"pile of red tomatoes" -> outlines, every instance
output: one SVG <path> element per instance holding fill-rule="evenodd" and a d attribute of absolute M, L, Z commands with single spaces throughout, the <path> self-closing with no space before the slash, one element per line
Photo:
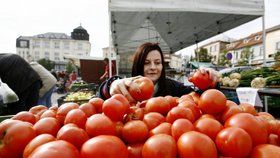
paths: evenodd
<path fill-rule="evenodd" d="M 30 109 L 29 111 L 23 111 L 17 114 L 13 118 L 3 121 L 0 125 L 0 158 L 52 158 L 56 157 L 67 158 L 177 158 L 223 158 L 227 157 L 238 158 L 280 158 L 280 122 L 267 112 L 256 112 L 253 106 L 246 104 L 238 105 L 231 101 L 227 100 L 224 94 L 214 88 L 206 91 L 200 96 L 195 93 L 188 94 L 179 98 L 170 96 L 160 97 L 154 97 L 137 103 L 132 105 L 122 94 L 115 95 L 105 101 L 99 98 L 93 98 L 87 103 L 80 105 L 73 103 L 66 103 L 58 107 L 52 107 L 48 109 L 44 106 L 39 105 Z"/>

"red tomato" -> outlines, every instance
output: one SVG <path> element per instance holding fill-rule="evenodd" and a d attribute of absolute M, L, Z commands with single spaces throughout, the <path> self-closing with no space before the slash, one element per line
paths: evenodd
<path fill-rule="evenodd" d="M 35 123 L 33 127 L 35 130 L 37 135 L 47 133 L 45 134 L 50 134 L 54 136 L 56 136 L 58 131 L 59 130 L 61 126 L 59 122 L 54 118 L 50 117 L 45 117 L 47 118 L 43 118 L 39 120 L 39 121 Z"/>
<path fill-rule="evenodd" d="M 18 113 L 11 118 L 14 120 L 19 120 L 31 123 L 31 124 L 35 124 L 36 120 L 36 119 L 33 113 L 25 111 L 23 111 Z"/>
<path fill-rule="evenodd" d="M 0 140 L 1 144 L 0 149 L 0 157 L 3 158 L 8 158 L 21 157 L 23 153 L 25 147 L 32 139 L 36 137 L 36 133 L 32 126 L 32 124 L 27 122 L 22 122 L 14 121 L 16 122 L 11 121 L 7 121 L 3 124 L 1 123 Z"/>
<path fill-rule="evenodd" d="M 52 111 L 57 112 L 58 108 L 58 106 L 56 105 L 52 105 L 49 109 L 50 110 L 54 110 Z"/>
<path fill-rule="evenodd" d="M 243 129 L 250 135 L 252 139 L 253 145 L 254 146 L 261 144 L 265 144 L 267 142 L 268 134 L 267 129 L 257 118 L 252 115 L 248 113 L 239 113 L 235 115 L 234 115 L 227 120 L 225 124 L 225 127 L 238 127 Z"/>
<path fill-rule="evenodd" d="M 230 100 L 227 100 L 226 103 L 227 107 L 236 106 L 238 106 L 236 103 Z"/>
<path fill-rule="evenodd" d="M 141 77 L 137 79 L 133 81 L 133 82 L 137 84 L 140 90 L 140 93 L 137 92 L 137 90 L 131 88 L 127 89 L 129 90 L 129 92 L 133 98 L 137 101 L 141 101 L 146 100 L 152 97 L 154 90 L 154 85 L 152 81 L 153 80 L 151 80 L 147 77 Z"/>
<path fill-rule="evenodd" d="M 256 110 L 255 109 L 253 105 L 246 103 L 242 103 L 240 104 L 240 108 L 241 108 L 243 112 L 249 113 L 255 116 L 257 116 L 258 115 Z"/>
<path fill-rule="evenodd" d="M 93 115 L 87 119 L 85 127 L 86 131 L 90 137 L 92 137 L 100 135 L 115 135 L 116 130 L 113 122 L 107 116 L 100 114 L 96 114 L 94 115 Z"/>
<path fill-rule="evenodd" d="M 193 76 L 189 78 L 190 83 L 191 82 L 197 87 L 202 90 L 206 90 L 207 89 L 211 86 L 212 82 L 211 77 L 210 79 L 209 73 L 201 73 L 201 71 L 196 71 L 193 75 Z"/>
<path fill-rule="evenodd" d="M 93 105 L 94 106 L 97 113 L 102 113 L 102 107 L 104 100 L 100 98 L 93 98 L 89 100 L 89 103 Z"/>
<path fill-rule="evenodd" d="M 234 115 L 238 113 L 241 113 L 242 111 L 242 109 L 238 106 L 230 106 L 226 108 L 226 111 L 225 109 L 221 117 L 221 120 L 223 123 L 226 122 L 227 119 Z"/>
<path fill-rule="evenodd" d="M 158 134 L 164 134 L 171 135 L 171 124 L 166 122 L 165 122 L 163 123 L 162 123 L 156 127 L 151 130 L 150 129 L 149 136 L 152 136 Z"/>
<path fill-rule="evenodd" d="M 204 134 L 194 131 L 184 133 L 178 140 L 177 143 L 178 150 L 178 154 L 180 158 L 216 158 L 218 157 L 217 150 L 215 144 L 211 139 L 211 138 Z"/>
<path fill-rule="evenodd" d="M 178 119 L 174 121 L 171 127 L 171 131 L 173 138 L 177 141 L 182 134 L 190 131 L 194 131 L 195 129 L 192 123 L 187 119 Z"/>
<path fill-rule="evenodd" d="M 32 152 L 28 158 L 80 158 L 80 155 L 78 150 L 71 144 L 65 141 L 61 140 L 56 140 L 58 141 L 52 141 L 42 145 L 37 148 Z"/>
<path fill-rule="evenodd" d="M 127 142 L 131 144 L 136 143 L 141 143 L 145 141 L 147 139 L 149 132 L 147 125 L 142 121 L 138 120 L 133 120 L 131 121 L 126 123 L 122 129 L 122 137 L 125 142 Z"/>
<path fill-rule="evenodd" d="M 66 124 L 68 125 L 65 125 L 58 131 L 57 136 L 57 140 L 64 140 L 72 144 L 78 149 L 80 149 L 84 142 L 86 142 L 89 138 L 86 132 L 82 129 L 74 126 L 70 124 Z"/>
<path fill-rule="evenodd" d="M 165 117 L 159 113 L 155 112 L 152 112 L 145 114 L 143 120 L 146 124 L 147 125 L 149 130 L 153 129 L 154 128 L 165 121 Z"/>
<path fill-rule="evenodd" d="M 117 137 L 122 138 L 122 131 L 124 124 L 120 121 L 116 122 L 113 122 L 114 126 L 115 126 L 116 136 L 119 136 Z"/>
<path fill-rule="evenodd" d="M 184 95 L 179 98 L 178 101 L 179 104 L 185 101 L 188 101 L 193 103 L 196 104 L 194 101 L 193 97 L 191 95 L 187 94 L 188 95 Z"/>
<path fill-rule="evenodd" d="M 172 124 L 174 121 L 180 118 L 184 118 L 190 120 L 192 122 L 196 121 L 195 120 L 195 118 L 191 110 L 188 108 L 180 106 L 179 106 L 172 108 L 168 113 L 166 117 L 166 120 L 167 122 Z"/>
<path fill-rule="evenodd" d="M 23 158 L 27 158 L 36 148 L 46 143 L 53 141 L 55 141 L 56 138 L 53 136 L 49 134 L 43 134 L 39 135 L 30 141 L 25 148 L 23 154 Z"/>
<path fill-rule="evenodd" d="M 279 137 L 275 134 L 270 134 L 268 140 L 268 144 L 277 145 L 275 146 L 280 146 L 280 141 Z"/>
<path fill-rule="evenodd" d="M 159 134 L 151 137 L 144 143 L 142 150 L 142 154 L 143 158 L 175 158 L 177 153 L 176 144 L 176 142 L 172 136 L 164 134 Z"/>
<path fill-rule="evenodd" d="M 146 107 L 147 112 L 157 112 L 165 116 L 169 111 L 171 109 L 170 106 L 169 102 L 163 97 L 155 97 L 150 99 L 149 99 L 146 104 L 146 105 L 145 109 Z"/>
<path fill-rule="evenodd" d="M 88 140 L 88 141 L 84 143 L 81 149 L 81 157 L 86 158 L 117 158 L 115 157 L 124 158 L 128 158 L 128 153 L 126 145 L 117 137 L 116 136 L 102 135 L 101 136 L 97 136 Z"/>
<path fill-rule="evenodd" d="M 115 99 L 123 103 L 124 107 L 125 105 L 126 112 L 128 112 L 130 107 L 130 104 L 126 97 L 121 94 L 116 94 L 111 97 L 111 98 Z"/>
<path fill-rule="evenodd" d="M 140 108 L 136 106 L 131 106 L 129 110 L 129 113 L 125 115 L 124 122 L 127 122 L 133 120 L 143 120 L 144 114 L 144 108 Z"/>
<path fill-rule="evenodd" d="M 170 108 L 176 107 L 178 104 L 178 103 L 175 97 L 173 97 L 169 95 L 164 97 L 167 98 L 165 99 L 169 102 L 170 106 Z"/>
<path fill-rule="evenodd" d="M 96 114 L 96 110 L 94 106 L 92 104 L 88 103 L 85 103 L 81 105 L 80 104 L 79 109 L 80 109 L 85 113 L 87 117 L 90 117 L 91 115 Z"/>
<path fill-rule="evenodd" d="M 279 158 L 280 152 L 280 147 L 274 145 L 268 144 L 261 144 L 263 145 L 259 145 L 255 147 L 251 153 L 250 158 Z"/>
<path fill-rule="evenodd" d="M 56 111 L 52 110 L 46 110 L 40 117 L 41 119 L 47 117 L 51 117 L 56 118 Z"/>
<path fill-rule="evenodd" d="M 244 130 L 240 128 L 236 127 L 228 127 L 230 128 L 226 128 L 219 132 L 216 138 L 216 145 L 218 149 L 222 154 L 223 156 L 230 157 L 248 157 L 252 149 L 252 140 L 249 134 Z"/>
<path fill-rule="evenodd" d="M 197 105 L 193 102 L 191 101 L 185 100 L 187 101 L 184 101 L 178 104 L 178 106 L 180 106 L 188 108 L 191 110 L 194 116 L 195 120 L 197 120 L 200 116 L 201 118 L 201 112 Z"/>
<path fill-rule="evenodd" d="M 69 111 L 66 116 L 64 122 L 64 124 L 72 123 L 77 125 L 80 128 L 84 129 L 87 118 L 87 115 L 80 109 L 74 109 L 70 111 Z"/>
<path fill-rule="evenodd" d="M 226 102 L 227 100 L 224 94 L 221 92 L 215 89 L 210 89 L 208 90 L 207 90 L 202 94 L 198 103 L 198 107 L 205 113 L 210 114 L 217 114 L 224 111 L 226 108 Z"/>
<path fill-rule="evenodd" d="M 200 96 L 199 94 L 195 92 L 192 92 L 187 95 L 193 96 L 192 97 L 193 99 L 196 104 L 198 104 L 198 103 Z"/>
<path fill-rule="evenodd" d="M 35 115 L 41 116 L 42 113 L 48 109 L 46 106 L 42 105 L 39 105 L 35 106 L 31 108 L 30 108 L 29 112 L 33 113 Z"/>
<path fill-rule="evenodd" d="M 105 100 L 103 104 L 102 109 L 103 113 L 107 116 L 113 121 L 122 121 L 124 116 L 128 110 L 126 105 L 125 105 L 120 101 L 116 99 L 112 98 L 108 98 L 110 99 Z"/>
<path fill-rule="evenodd" d="M 274 116 L 266 112 L 260 112 L 259 111 L 258 116 L 265 118 L 267 120 L 272 120 L 276 118 L 272 117 Z"/>
<path fill-rule="evenodd" d="M 79 108 L 79 105 L 75 103 L 71 103 L 73 102 L 69 103 L 65 103 L 60 106 L 57 111 L 56 116 L 57 120 L 61 123 L 59 124 L 64 124 L 65 116 L 66 118 L 67 113 L 73 109 L 75 109 Z"/>
<path fill-rule="evenodd" d="M 142 158 L 142 149 L 144 144 L 142 143 L 138 144 L 134 144 L 130 145 L 127 146 L 128 153 L 128 157 L 131 158 Z"/>
<path fill-rule="evenodd" d="M 202 119 L 198 119 L 195 123 L 194 126 L 196 130 L 197 131 L 205 134 L 210 137 L 214 142 L 216 138 L 216 136 L 223 128 L 223 127 L 220 122 L 214 119 L 210 118 L 200 118 Z"/>

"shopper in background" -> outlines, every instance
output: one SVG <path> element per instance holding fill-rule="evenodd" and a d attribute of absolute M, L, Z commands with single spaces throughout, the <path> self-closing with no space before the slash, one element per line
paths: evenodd
<path fill-rule="evenodd" d="M 41 88 L 42 84 L 40 77 L 29 64 L 28 62 L 23 59 L 23 58 L 16 54 L 6 53 L 2 54 L 0 54 L 0 76 L 1 80 L 5 83 L 18 95 L 19 99 L 19 101 L 7 105 L 7 107 L 2 107 L 1 110 L 1 115 L 4 115 L 15 114 L 21 111 L 26 111 L 30 109 L 31 107 L 36 106 L 39 98 L 39 89 Z"/>
<path fill-rule="evenodd" d="M 103 81 L 108 79 L 109 77 L 109 70 L 110 72 L 109 67 L 109 59 L 108 58 L 104 58 L 103 63 L 104 61 L 105 67 L 104 73 L 100 78 L 100 80 Z M 111 62 L 112 75 L 113 77 L 116 73 L 115 66 L 113 62 Z"/>
<path fill-rule="evenodd" d="M 71 71 L 73 72 L 69 75 L 70 84 L 77 80 L 77 75 L 75 71 Z"/>
<path fill-rule="evenodd" d="M 51 97 L 54 90 L 55 86 L 57 82 L 57 80 L 48 70 L 38 63 L 36 62 L 31 62 L 30 64 L 33 69 L 38 73 L 42 81 L 43 85 L 39 92 L 39 96 L 38 105 L 44 105 L 48 107 L 50 107 L 52 105 L 51 101 Z"/>

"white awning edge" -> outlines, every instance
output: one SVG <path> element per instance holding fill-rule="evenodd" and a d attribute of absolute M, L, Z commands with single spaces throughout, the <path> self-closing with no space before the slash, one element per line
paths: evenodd
<path fill-rule="evenodd" d="M 134 11 L 141 12 L 176 12 L 180 11 L 193 12 L 202 12 L 215 13 L 230 14 L 253 15 L 264 15 L 264 0 L 109 0 L 109 10 L 112 12 L 119 12 L 117 11 L 126 12 L 136 12 Z"/>

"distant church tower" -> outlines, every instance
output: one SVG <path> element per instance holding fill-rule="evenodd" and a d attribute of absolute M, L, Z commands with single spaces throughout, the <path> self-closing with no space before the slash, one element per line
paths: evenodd
<path fill-rule="evenodd" d="M 87 32 L 87 30 L 86 30 L 81 26 L 78 27 L 73 30 L 73 32 L 71 32 L 71 38 L 77 40 L 85 40 L 89 41 L 89 34 Z"/>

